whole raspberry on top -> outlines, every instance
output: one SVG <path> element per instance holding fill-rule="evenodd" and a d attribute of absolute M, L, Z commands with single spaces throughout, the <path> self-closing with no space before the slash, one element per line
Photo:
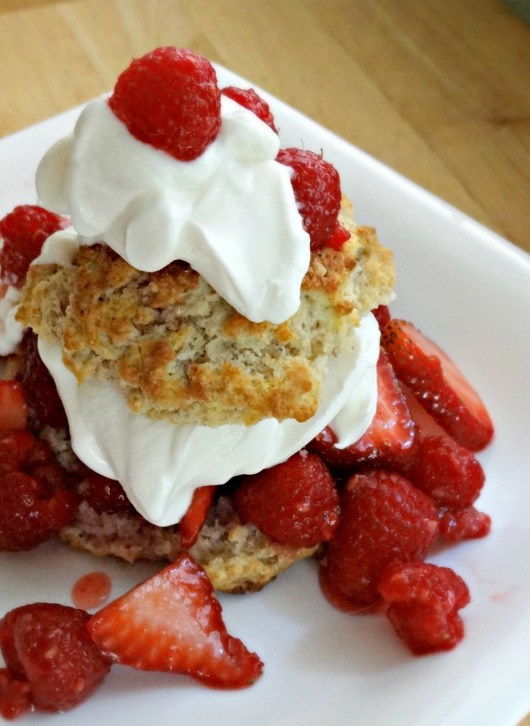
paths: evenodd
<path fill-rule="evenodd" d="M 233 86 L 229 86 L 222 89 L 222 94 L 230 98 L 239 104 L 252 112 L 265 123 L 277 134 L 277 129 L 275 125 L 274 118 L 269 106 L 253 88 L 244 89 Z"/>
<path fill-rule="evenodd" d="M 338 226 L 338 215 L 341 203 L 340 177 L 336 169 L 320 155 L 310 151 L 292 147 L 280 150 L 276 160 L 292 169 L 291 182 L 304 227 L 310 238 L 312 251 L 324 246 L 333 238 Z M 346 231 L 346 240 L 350 235 Z"/>
<path fill-rule="evenodd" d="M 181 161 L 190 161 L 201 155 L 218 134 L 221 125 L 220 106 L 220 93 L 214 68 L 207 59 L 189 50 L 172 47 L 161 47 L 133 61 L 118 78 L 113 93 L 109 99 L 109 106 L 117 117 L 124 122 L 131 134 L 141 141 L 149 144 Z"/>
<path fill-rule="evenodd" d="M 68 226 L 69 219 L 53 213 L 39 206 L 33 205 L 22 205 L 16 207 L 0 221 L 0 236 L 4 242 L 0 251 L 0 265 L 2 282 L 15 287 L 21 287 L 23 283 L 30 264 L 40 253 L 43 244 L 48 237 L 55 232 Z"/>

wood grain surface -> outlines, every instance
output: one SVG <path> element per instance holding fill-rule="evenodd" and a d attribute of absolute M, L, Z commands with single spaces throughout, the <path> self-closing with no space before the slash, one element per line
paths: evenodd
<path fill-rule="evenodd" d="M 530 252 L 530 28 L 499 0 L 295 0 L 84 0 L 56 2 L 49 0 L 0 0 L 0 86 L 2 90 L 0 137 L 89 99 L 111 87 L 118 72 L 134 57 L 160 44 L 185 45 L 210 57 L 261 86 L 515 243 Z"/>
<path fill-rule="evenodd" d="M 526 250 L 530 251 L 530 28 L 499 0 L 230 0 L 0 0 L 0 137 L 54 115 L 111 88 L 116 76 L 131 59 L 159 45 L 183 45 L 206 55 L 272 93 Z"/>

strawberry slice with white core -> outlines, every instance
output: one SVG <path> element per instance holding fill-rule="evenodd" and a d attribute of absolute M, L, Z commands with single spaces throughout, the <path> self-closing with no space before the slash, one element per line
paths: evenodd
<path fill-rule="evenodd" d="M 439 346 L 420 332 L 413 324 L 405 320 L 393 319 L 382 330 L 382 344 L 399 379 L 409 386 L 415 395 L 438 423 L 460 444 L 473 451 L 481 450 L 491 441 L 494 432 L 493 425 L 488 412 L 479 395 L 455 364 Z"/>
<path fill-rule="evenodd" d="M 205 572 L 187 553 L 183 553 L 175 562 L 109 604 L 93 616 L 87 626 L 96 645 L 117 662 L 141 670 L 151 670 L 187 674 L 208 685 L 220 688 L 241 688 L 251 685 L 261 673 L 263 665 L 259 657 L 248 650 L 240 640 L 228 634 L 222 618 L 220 602 L 215 597 L 211 583 Z"/>

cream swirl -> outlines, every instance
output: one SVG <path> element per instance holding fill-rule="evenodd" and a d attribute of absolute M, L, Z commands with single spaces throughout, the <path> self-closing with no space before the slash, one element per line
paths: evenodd
<path fill-rule="evenodd" d="M 252 113 L 223 95 L 221 104 L 222 121 L 220 133 L 201 156 L 190 162 L 180 162 L 169 155 L 135 139 L 111 111 L 105 96 L 92 101 L 81 113 L 73 134 L 59 141 L 47 152 L 37 170 L 36 183 L 40 204 L 59 213 L 70 215 L 75 229 L 85 244 L 103 240 L 136 269 L 149 272 L 163 268 L 175 259 L 185 260 L 209 282 L 211 286 L 241 314 L 255 322 L 281 323 L 295 313 L 299 306 L 301 282 L 309 266 L 309 238 L 302 225 L 290 181 L 290 169 L 274 160 L 280 147 L 278 136 Z"/>

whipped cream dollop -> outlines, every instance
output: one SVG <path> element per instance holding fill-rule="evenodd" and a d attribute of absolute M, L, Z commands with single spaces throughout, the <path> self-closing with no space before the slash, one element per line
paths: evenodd
<path fill-rule="evenodd" d="M 163 421 L 155 421 L 131 411 L 121 393 L 111 383 L 89 380 L 78 385 L 76 378 L 63 364 L 61 345 L 39 338 L 38 344 L 41 357 L 54 378 L 69 421 L 72 447 L 81 460 L 97 473 L 119 480 L 133 506 L 149 521 L 162 527 L 178 522 L 188 507 L 195 489 L 206 484 L 219 485 L 240 474 L 252 474 L 285 460 L 302 448 L 329 424 L 339 438 L 339 446 L 344 447 L 359 439 L 373 418 L 377 399 L 376 366 L 379 350 L 379 328 L 374 316 L 367 314 L 357 331 L 355 350 L 340 355 L 331 361 L 324 385 L 321 403 L 315 415 L 306 422 L 265 419 L 252 426 L 226 425 L 214 428 L 197 425 L 176 425 Z"/>
<path fill-rule="evenodd" d="M 309 237 L 303 228 L 290 181 L 290 169 L 275 160 L 280 144 L 278 136 L 254 114 L 223 95 L 221 101 L 222 124 L 219 134 L 200 157 L 190 162 L 182 162 L 134 138 L 107 105 L 107 97 L 101 97 L 88 104 L 82 112 L 71 135 L 59 141 L 47 152 L 37 170 L 36 181 L 39 204 L 58 213 L 70 215 L 73 224 L 83 243 L 105 242 L 136 269 L 148 272 L 159 270 L 175 260 L 186 260 L 228 302 L 241 314 L 254 322 L 268 321 L 279 325 L 299 308 L 301 283 L 310 262 Z"/>

